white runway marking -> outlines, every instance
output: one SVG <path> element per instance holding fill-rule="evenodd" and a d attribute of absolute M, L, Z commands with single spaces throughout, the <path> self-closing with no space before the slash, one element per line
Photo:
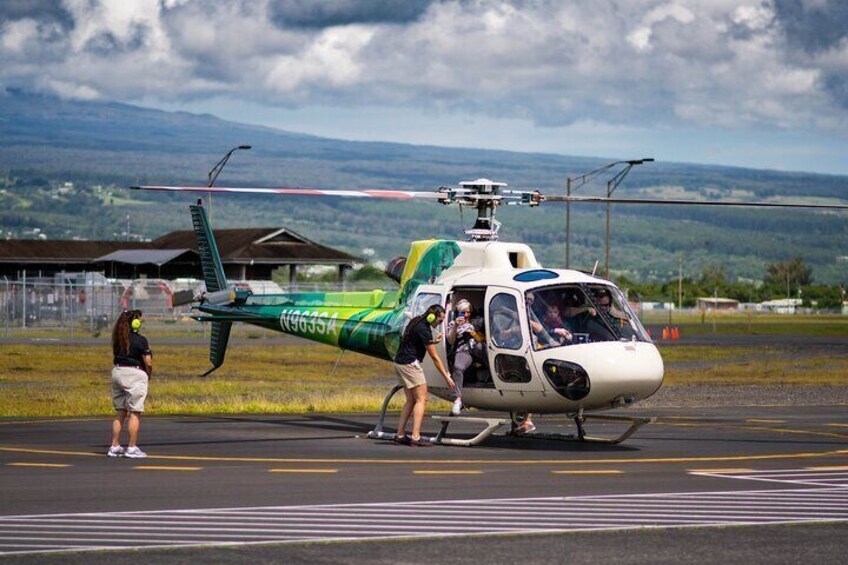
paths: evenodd
<path fill-rule="evenodd" d="M 163 548 L 184 546 L 243 545 L 328 540 L 377 539 L 533 532 L 556 532 L 664 527 L 755 525 L 848 520 L 848 473 L 837 488 L 828 482 L 843 470 L 801 470 L 750 472 L 721 476 L 828 486 L 772 490 L 680 493 L 487 500 L 464 500 L 393 503 L 205 509 L 12 516 L 0 516 L 0 555 L 80 550 Z"/>
<path fill-rule="evenodd" d="M 739 471 L 696 471 L 691 473 L 697 475 L 752 480 L 768 482 L 784 483 L 808 486 L 835 486 L 848 487 L 848 467 L 842 466 L 835 466 L 831 467 L 817 467 L 797 469 L 786 469 L 755 471 L 751 470 Z"/>

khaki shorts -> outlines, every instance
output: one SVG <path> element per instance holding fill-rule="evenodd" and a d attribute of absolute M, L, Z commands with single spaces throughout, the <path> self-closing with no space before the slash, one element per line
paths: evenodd
<path fill-rule="evenodd" d="M 144 413 L 144 404 L 148 391 L 148 374 L 139 368 L 115 366 L 112 371 L 111 378 L 113 409 L 139 413 Z"/>
<path fill-rule="evenodd" d="M 405 388 L 410 389 L 426 384 L 426 379 L 422 368 L 418 362 L 404 365 L 393 363 L 393 367 L 397 375 L 400 382 Z"/>

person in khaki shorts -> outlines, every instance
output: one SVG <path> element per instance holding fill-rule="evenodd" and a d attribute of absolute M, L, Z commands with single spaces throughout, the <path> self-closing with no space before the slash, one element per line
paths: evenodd
<path fill-rule="evenodd" d="M 427 384 L 421 364 L 425 354 L 429 354 L 451 390 L 455 390 L 455 385 L 438 356 L 432 331 L 443 323 L 445 316 L 445 309 L 438 305 L 433 305 L 423 314 L 410 321 L 402 337 L 398 351 L 394 359 L 393 366 L 406 395 L 406 402 L 402 409 L 395 441 L 402 444 L 422 447 L 432 445 L 420 437 L 420 431 L 424 416 L 427 397 Z M 405 429 L 411 414 L 413 419 L 411 439 L 406 435 Z"/>
<path fill-rule="evenodd" d="M 142 311 L 137 310 L 122 312 L 115 324 L 112 337 L 113 359 L 113 367 L 111 377 L 111 384 L 113 405 L 116 411 L 116 417 L 112 424 L 112 443 L 106 454 L 110 457 L 119 457 L 142 458 L 147 456 L 137 445 L 140 420 L 148 390 L 148 383 L 152 370 L 152 354 L 147 339 L 138 332 L 141 326 Z M 125 421 L 127 421 L 128 443 L 126 450 L 120 443 L 120 435 Z"/>

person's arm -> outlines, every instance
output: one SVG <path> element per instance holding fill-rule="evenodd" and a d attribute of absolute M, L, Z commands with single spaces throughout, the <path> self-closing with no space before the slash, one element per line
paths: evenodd
<path fill-rule="evenodd" d="M 436 367 L 442 375 L 446 382 L 450 390 L 454 390 L 456 385 L 451 377 L 444 367 L 436 349 L 435 344 L 431 343 L 426 346 L 427 352 L 432 359 Z"/>
<path fill-rule="evenodd" d="M 142 356 L 145 372 L 148 374 L 148 377 L 152 376 L 152 354 L 146 354 Z"/>
<path fill-rule="evenodd" d="M 451 345 L 455 344 L 457 335 L 457 328 L 459 325 L 459 320 L 462 318 L 458 318 L 448 324 L 448 329 L 447 340 Z"/>

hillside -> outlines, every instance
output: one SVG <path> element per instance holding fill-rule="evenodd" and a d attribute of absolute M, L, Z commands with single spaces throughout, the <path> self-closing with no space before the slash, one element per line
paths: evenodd
<path fill-rule="evenodd" d="M 354 188 L 395 188 L 428 190 L 481 176 L 504 181 L 517 188 L 538 188 L 547 193 L 563 193 L 566 177 L 591 170 L 610 160 L 554 155 L 335 140 L 224 121 L 213 116 L 159 111 L 114 103 L 71 101 L 19 92 L 6 92 L 0 99 L 0 235 L 20 238 L 37 227 L 50 238 L 123 238 L 129 214 L 132 233 L 153 238 L 168 230 L 188 227 L 187 196 L 129 193 L 129 184 L 176 183 L 205 184 L 207 171 L 232 145 L 251 144 L 255 149 L 235 154 L 217 184 Z M 837 260 L 848 253 L 848 223 L 845 216 L 802 211 L 769 211 L 615 206 L 613 210 L 613 268 L 639 280 L 663 279 L 677 273 L 679 260 L 688 274 L 709 266 L 722 266 L 731 277 L 762 278 L 765 264 L 801 255 L 812 267 L 816 282 L 841 284 L 848 276 L 848 263 Z M 458 210 L 424 203 L 368 202 L 314 199 L 216 196 L 213 201 L 213 219 L 216 226 L 286 226 L 321 242 L 360 255 L 363 248 L 374 248 L 380 260 L 404 253 L 408 239 L 461 236 Z M 765 198 L 848 199 L 848 177 L 669 163 L 659 162 L 634 169 L 616 193 L 623 196 L 699 194 L 703 198 Z M 533 209 L 507 209 L 500 212 L 503 239 L 528 241 L 544 263 L 561 266 L 564 256 L 565 207 L 551 205 Z M 603 257 L 604 211 L 600 206 L 581 205 L 573 213 L 573 255 L 577 266 L 587 268 Z M 601 193 L 600 183 L 581 190 L 580 194 Z"/>

